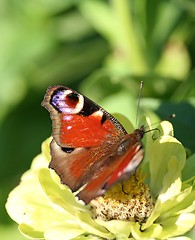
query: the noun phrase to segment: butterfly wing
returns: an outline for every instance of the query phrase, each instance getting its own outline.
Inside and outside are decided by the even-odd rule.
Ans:
[[[98,170],[98,174],[94,174],[94,176],[87,184],[85,188],[80,191],[77,195],[81,199],[87,203],[89,202],[96,197],[105,193],[106,190],[110,188],[110,186],[111,186],[117,182],[122,180],[128,178],[130,173],[135,170],[142,160],[143,158],[143,151],[142,146],[140,142],[133,143],[131,138],[130,140],[129,138],[128,145],[128,149],[124,149],[119,155],[118,148],[112,153],[108,156],[104,158],[103,164]]]
[[[126,134],[125,130],[119,122],[112,116],[102,108],[93,102],[89,99],[78,93],[74,91],[69,88],[62,86],[55,86],[49,88],[42,103],[42,104],[50,113],[53,125],[53,131],[52,135],[59,146],[64,147],[76,148],[77,147],[86,147],[97,146],[104,141],[107,135],[117,135],[122,136]]]
[[[70,187],[73,192],[78,190],[84,186],[80,192],[78,193],[78,197],[86,203],[90,202],[91,200],[100,195],[104,194],[107,189],[115,183],[120,180],[120,181],[128,177],[130,172],[134,171],[139,164],[143,158],[143,150],[141,147],[141,143],[136,141],[136,140],[132,133],[131,135],[125,135],[129,137],[120,143],[120,144],[112,142],[109,148],[104,144],[100,147],[82,148],[76,148],[73,150],[65,151],[53,140],[51,143],[51,148],[52,160],[50,163],[50,168],[54,169],[59,176],[62,182]]]
[[[60,177],[61,181],[70,187],[73,191],[77,191],[78,189],[86,184],[88,185],[93,182],[94,179],[99,179],[99,183],[92,188],[96,192],[97,188],[101,188],[104,183],[108,178],[111,174],[113,170],[113,166],[115,169],[115,163],[113,158],[111,154],[112,149],[108,150],[106,155],[105,152],[102,148],[96,147],[91,147],[90,149],[86,148],[76,148],[70,152],[65,151],[53,140],[51,143],[51,153],[53,158],[50,163],[50,167],[53,168]],[[101,177],[100,176],[102,172],[105,176]],[[110,156],[108,159],[107,153]],[[104,147],[106,146],[101,146]]]
[[[141,146],[140,139],[144,136],[140,135],[138,138],[134,133],[129,135],[118,121],[111,115],[102,108],[84,96],[69,88],[61,86],[49,87],[42,104],[49,111],[52,120],[53,130],[52,134],[54,139],[51,144],[51,151],[52,159],[50,165],[60,177],[62,182],[70,187],[72,191],[76,191],[82,187],[82,190],[78,193],[79,198],[83,200],[87,203],[92,199],[99,195],[103,194],[107,188],[120,179],[124,178],[126,174],[132,170],[135,164],[129,164],[138,151],[141,153],[139,157],[135,157],[137,163],[142,160],[143,155],[140,151]]]

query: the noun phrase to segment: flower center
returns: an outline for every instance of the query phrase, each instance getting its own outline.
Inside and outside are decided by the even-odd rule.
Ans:
[[[91,201],[91,208],[94,218],[100,219],[105,221],[114,220],[112,219],[119,220],[125,220],[142,223],[146,221],[146,220],[151,214],[154,207],[154,201],[151,196],[149,187],[143,182],[143,178],[140,171],[131,175],[129,179],[119,183],[115,185],[108,190],[104,196],[97,197],[97,198]]]

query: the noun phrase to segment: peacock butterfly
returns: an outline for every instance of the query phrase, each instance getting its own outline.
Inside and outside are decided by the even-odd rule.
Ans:
[[[68,87],[58,85],[49,87],[42,103],[42,105],[50,112],[50,116],[52,120],[52,133],[53,139],[50,145],[52,159],[49,165],[59,176],[62,183],[68,185],[73,192],[80,190],[77,196],[87,204],[93,199],[103,194],[111,185],[128,177],[130,173],[134,171],[143,159],[143,150],[141,140],[145,133],[143,126],[132,133],[128,134],[121,124],[110,114],[91,100]]]

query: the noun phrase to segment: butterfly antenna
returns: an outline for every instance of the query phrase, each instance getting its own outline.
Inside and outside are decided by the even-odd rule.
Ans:
[[[164,119],[168,121],[174,118],[176,118],[176,114],[174,113],[170,115],[166,118]]]
[[[143,85],[143,81],[140,82],[140,87],[138,99],[137,107],[136,118],[135,127],[139,126],[138,125],[138,118],[140,107],[140,105],[142,94]]]
[[[145,127],[145,129],[146,129],[154,125],[161,123],[163,121],[167,121],[165,120],[169,121],[171,119],[176,117],[176,114],[174,113],[168,116],[168,117],[161,121],[154,123],[149,126]],[[160,137],[161,133],[161,132],[159,128],[153,128],[148,130],[147,130],[143,133],[147,133],[153,131],[158,131]],[[159,137],[155,137],[155,134],[153,134],[152,137],[153,140],[155,140]]]
[[[151,124],[150,127],[151,127],[160,123],[163,121],[169,121],[174,118],[176,118],[176,114],[174,113],[170,115],[169,115],[165,118],[160,121],[156,122]],[[149,126],[145,126],[145,129],[149,128]]]
[[[144,132],[144,134],[150,132],[154,131],[158,131],[160,137],[161,133],[161,132],[159,128],[152,128],[154,129],[150,129]],[[155,137],[155,132],[152,136],[152,139],[155,140],[159,137]]]

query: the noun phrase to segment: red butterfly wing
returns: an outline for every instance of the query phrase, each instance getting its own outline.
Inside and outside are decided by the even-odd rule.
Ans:
[[[62,148],[53,140],[51,144],[51,151],[53,158],[50,164],[50,167],[53,168],[60,177],[61,181],[70,187],[73,191],[77,191],[78,189],[86,184],[85,188],[79,192],[78,197],[87,203],[94,198],[98,196],[103,194],[110,186],[118,181],[128,177],[129,173],[133,171],[138,165],[141,161],[143,157],[143,149],[141,149],[141,144],[137,140],[134,133],[125,136],[126,138],[118,146],[118,142],[114,143],[114,140],[109,147],[102,143],[101,148],[97,147],[87,148],[77,148],[71,151],[66,151]]]
[[[144,134],[143,127],[128,135],[121,124],[110,114],[89,99],[66,87],[60,86],[55,86],[49,88],[42,104],[45,107],[49,110],[53,125],[53,134],[54,139],[51,144],[51,150],[52,160],[50,165],[60,177],[62,183],[67,184],[73,191],[77,191],[81,187],[85,186],[78,194],[79,198],[83,200],[87,203],[95,197],[104,193],[106,189],[119,180],[125,178],[128,173],[135,169],[143,158],[143,152],[140,141]]]
[[[129,138],[125,139],[126,143],[122,143],[108,158],[104,159],[107,164],[102,166],[98,171],[98,175],[92,178],[88,183],[85,188],[78,193],[78,197],[83,200],[87,203],[96,197],[105,193],[106,190],[115,183],[124,179],[128,177],[131,172],[135,170],[143,158],[143,150],[140,142],[135,141],[136,139],[134,133],[126,136]],[[126,146],[122,151],[119,150],[120,146]],[[142,134],[142,131],[139,132]]]
[[[42,104],[50,112],[53,123],[53,136],[58,144],[63,147],[82,147],[97,146],[104,141],[107,135],[119,135],[123,136],[127,133],[117,120],[104,110],[94,103],[89,99],[78,93],[66,87],[60,86],[55,86],[49,88]]]
[[[104,123],[102,124],[101,125],[101,120],[102,116],[101,115],[102,111],[98,111],[93,116],[93,114],[87,117],[80,115],[74,114],[61,115],[60,118],[61,125],[59,129],[60,129],[60,133],[54,133],[60,136],[60,141],[64,146],[77,147],[81,147],[98,146],[105,138],[108,134],[116,134],[116,130],[114,124],[113,126],[112,122],[106,119]]]

